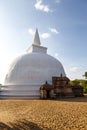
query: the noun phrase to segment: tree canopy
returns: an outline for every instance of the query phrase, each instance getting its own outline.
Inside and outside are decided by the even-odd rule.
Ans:
[[[84,75],[82,75],[86,78],[84,79],[87,79],[87,73],[86,71]]]

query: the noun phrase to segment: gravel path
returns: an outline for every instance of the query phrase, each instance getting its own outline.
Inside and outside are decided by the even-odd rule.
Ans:
[[[82,98],[75,98],[62,100],[58,99],[60,100],[0,100],[0,130],[87,130],[87,98],[86,96]]]

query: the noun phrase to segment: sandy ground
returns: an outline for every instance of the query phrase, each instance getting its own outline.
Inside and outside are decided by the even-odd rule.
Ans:
[[[0,100],[0,130],[87,130],[87,96],[80,98],[63,99],[55,100]]]

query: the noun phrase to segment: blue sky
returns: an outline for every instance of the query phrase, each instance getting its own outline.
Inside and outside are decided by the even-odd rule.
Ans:
[[[87,58],[86,60],[87,52],[87,4],[87,0],[0,0],[0,82],[1,84],[4,80],[8,67],[13,59],[19,55],[23,54],[26,50],[31,44],[33,40],[35,29],[38,28],[41,39],[42,46],[44,46],[48,47],[48,54],[49,54],[57,58],[63,65],[67,76],[71,79],[80,79],[84,78],[82,76],[87,69]]]

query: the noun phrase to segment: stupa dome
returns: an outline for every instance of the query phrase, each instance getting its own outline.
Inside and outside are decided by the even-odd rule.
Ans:
[[[45,81],[48,81],[48,83],[52,83],[52,76],[60,76],[61,74],[65,76],[64,70],[62,64],[57,60],[53,57],[47,54],[43,53],[37,53],[33,52],[35,53],[30,53],[20,56],[14,60],[10,67],[5,80],[5,84],[8,85],[30,85],[34,84],[39,85],[45,83]]]

